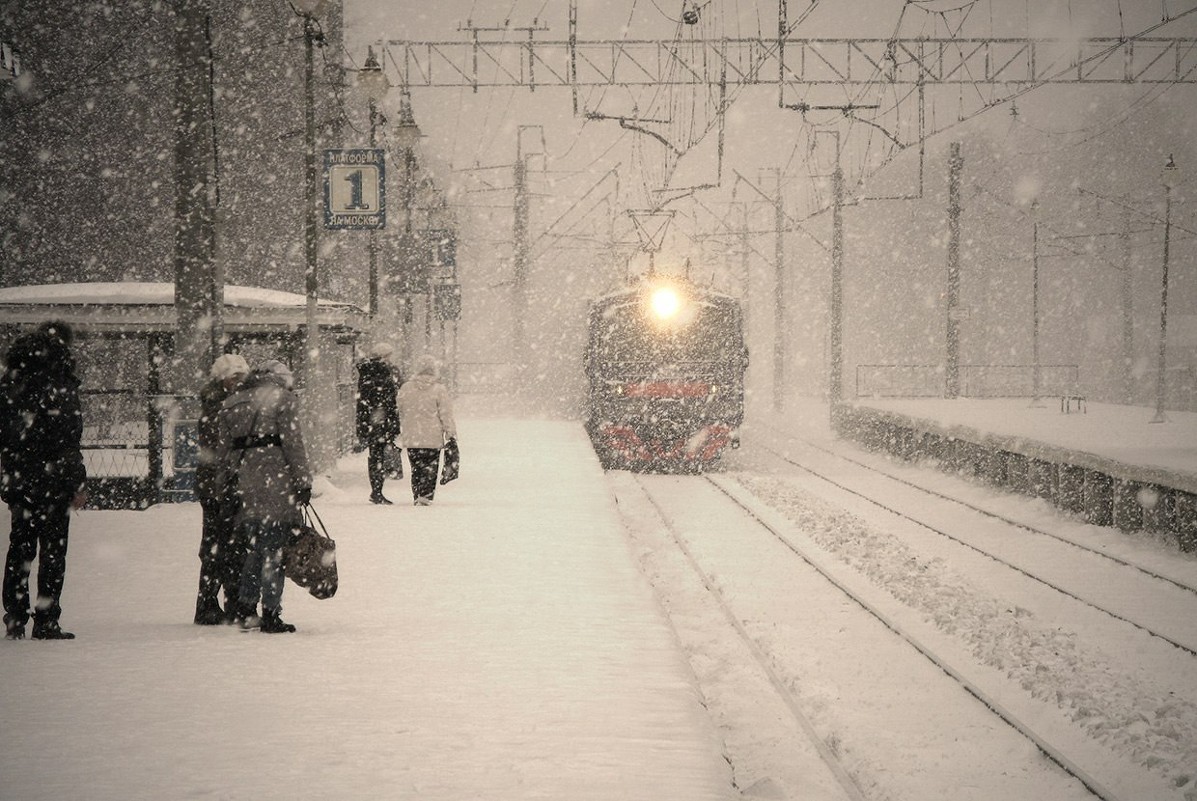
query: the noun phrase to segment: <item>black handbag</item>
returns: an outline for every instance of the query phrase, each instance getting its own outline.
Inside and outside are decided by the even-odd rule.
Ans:
[[[443,485],[458,478],[460,473],[460,453],[456,438],[448,440],[443,449],[443,467],[439,484]]]
[[[283,565],[284,575],[306,590],[317,599],[331,598],[338,590],[338,576],[335,541],[329,536],[323,523],[311,505],[303,505],[303,523],[293,527],[288,541],[283,550]]]
[[[396,443],[387,443],[384,450],[383,463],[385,476],[390,479],[404,479],[404,471],[402,457],[402,450]]]

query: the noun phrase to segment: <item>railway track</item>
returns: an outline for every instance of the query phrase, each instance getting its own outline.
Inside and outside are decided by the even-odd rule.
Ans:
[[[1036,749],[1081,785],[1089,796],[1111,801],[1143,797],[1140,793],[1114,789],[1092,769],[1093,753],[1078,758],[1068,754],[1068,747],[1054,745],[1058,731],[1048,726],[1048,733],[1026,721],[1037,719],[1032,705],[1008,703],[1004,690],[995,689],[990,677],[976,679],[976,666],[934,636],[910,614],[910,610],[825,552],[819,545],[803,537],[785,517],[775,513],[745,485],[724,476],[693,478],[657,477],[633,477],[625,474],[616,492],[622,508],[633,502],[638,493],[651,508],[658,527],[668,533],[668,542],[675,547],[760,671],[768,677],[768,684],[832,772],[847,798],[885,797],[888,793],[855,776],[803,712],[804,703],[793,691],[794,677],[786,674],[785,657],[765,647],[743,622],[746,612],[737,609],[736,594],[729,595],[721,578],[726,567],[690,542],[695,530],[678,521],[680,507],[662,499],[659,481],[688,482],[685,493],[695,493],[700,485],[708,492],[717,492],[729,503],[734,505],[740,518],[735,528],[755,532],[746,536],[763,537],[781,545],[807,571],[815,571],[820,579],[933,665],[987,710],[1030,742]],[[1139,571],[1145,581],[1162,581],[1147,571]],[[1164,637],[1172,646],[1191,652],[1185,645]],[[1134,567],[1112,560],[1122,571]],[[1191,588],[1172,587],[1173,591],[1193,593]],[[838,486],[839,482],[823,475],[819,477]],[[1122,621],[1124,617],[1114,613],[1113,618]],[[1144,631],[1146,627],[1126,621]]]
[[[1191,582],[1088,545],[945,494],[862,461],[805,440],[787,439],[789,445],[806,452],[807,458],[799,458],[769,442],[758,439],[752,445],[818,481],[925,529],[933,534],[991,560],[1063,596],[1159,640],[1192,657],[1197,657],[1197,587]],[[967,512],[978,522],[969,526],[933,513],[946,503]],[[1064,550],[1082,552],[1091,563],[1085,572],[1073,571],[1075,560],[1059,553]],[[812,465],[812,452],[846,466],[836,474],[824,463],[823,467]],[[1162,610],[1175,609],[1177,600],[1192,607],[1193,615],[1179,618]],[[1040,541],[1031,547],[1028,538]],[[1066,570],[1051,569],[1066,564]]]
[[[1162,571],[1075,540],[993,511],[938,491],[837,451],[822,446],[810,440],[798,440],[779,431],[773,431],[777,436],[784,436],[791,442],[797,442],[801,447],[818,452],[863,469],[869,473],[908,487],[926,495],[967,509],[978,514],[1043,537],[1051,539],[1138,572],[1145,576],[1197,595],[1197,580],[1183,579],[1170,576]],[[785,462],[856,494],[854,490],[836,482],[803,464],[759,438],[755,443],[757,447],[770,453]]]

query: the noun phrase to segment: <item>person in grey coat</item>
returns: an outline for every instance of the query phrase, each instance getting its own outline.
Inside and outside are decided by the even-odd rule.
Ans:
[[[416,363],[415,376],[400,388],[397,399],[403,434],[403,444],[407,449],[410,466],[412,494],[415,505],[426,506],[432,503],[435,491],[441,450],[449,440],[456,439],[456,426],[451,402],[447,388],[438,381],[438,370],[436,358],[424,355]]]
[[[259,627],[266,633],[294,632],[296,628],[280,619],[284,580],[281,553],[293,526],[302,523],[301,507],[311,500],[312,478],[300,425],[298,398],[292,391],[293,378],[287,365],[272,359],[254,368],[239,388],[225,402],[218,418],[219,459],[226,481],[228,472],[236,471],[241,504],[237,519],[249,546],[240,580],[238,619],[243,628]],[[260,597],[263,608],[260,619],[255,612]]]

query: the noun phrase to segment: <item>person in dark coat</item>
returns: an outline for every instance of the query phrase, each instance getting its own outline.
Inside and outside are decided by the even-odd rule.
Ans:
[[[394,349],[387,343],[378,343],[372,348],[370,357],[359,365],[356,411],[356,431],[358,439],[368,450],[368,472],[371,491],[370,502],[377,504],[391,504],[382,491],[387,472],[387,450],[395,447],[395,439],[401,432],[396,400],[397,389],[400,383],[398,374],[387,361]]]
[[[218,416],[217,452],[222,484],[227,484],[230,472],[235,471],[242,505],[236,519],[249,546],[240,579],[238,620],[244,629],[259,627],[265,633],[293,633],[296,627],[281,620],[284,577],[281,553],[293,527],[302,523],[301,506],[311,501],[312,478],[299,420],[299,402],[292,388],[292,371],[281,362],[272,359],[253,369],[239,388],[225,402]],[[260,597],[262,608],[260,618],[255,611]]]
[[[242,355],[227,353],[215,359],[210,369],[210,380],[200,391],[201,409],[197,427],[199,453],[196,471],[196,493],[202,508],[203,521],[199,556],[201,564],[194,623],[198,625],[217,625],[234,620],[238,609],[240,580],[245,557],[246,546],[235,523],[238,500],[219,481],[217,417],[224,402],[249,373],[249,367]],[[222,610],[219,595],[223,589],[225,605]]]
[[[23,639],[28,618],[34,616],[32,639],[74,639],[74,634],[62,630],[59,624],[71,509],[81,507],[86,501],[84,487],[86,472],[81,447],[83,426],[79,384],[71,351],[72,330],[64,323],[48,323],[14,341],[7,354],[7,368],[0,382],[0,498],[9,506],[12,523],[2,588],[6,639]],[[38,560],[37,597],[30,611],[29,580],[35,555]]]
[[[403,384],[398,394],[399,413],[404,429],[404,443],[407,448],[411,472],[411,485],[414,505],[427,506],[433,502],[439,469],[440,451],[448,441],[456,439],[456,425],[448,389],[438,380],[438,363],[433,356],[424,356],[417,363],[415,377]]]

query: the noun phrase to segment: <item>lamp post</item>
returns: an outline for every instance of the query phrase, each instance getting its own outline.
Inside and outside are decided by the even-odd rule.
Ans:
[[[416,164],[415,147],[422,134],[414,119],[408,90],[404,85],[401,96],[398,119],[392,134],[402,156],[403,168],[401,174],[401,194],[404,218],[404,228],[400,238],[401,292],[400,298],[401,310],[401,342],[408,344],[408,327],[412,321],[411,295],[415,282],[413,271],[417,269],[419,251],[413,232],[413,214],[415,202],[415,175]]]
[[[357,83],[367,97],[369,106],[370,148],[376,147],[378,125],[386,120],[378,110],[378,103],[386,94],[389,84],[381,65],[375,55],[373,47],[369,47],[366,59],[362,68],[357,72]],[[374,323],[378,313],[379,292],[378,279],[378,237],[376,229],[370,228],[368,246],[369,256],[368,293],[368,310],[370,321]]]
[[[1150,423],[1159,423],[1168,422],[1165,410],[1166,378],[1167,308],[1169,273],[1172,189],[1177,179],[1178,169],[1171,155],[1163,168],[1161,178],[1165,193],[1165,208],[1162,277],[1160,311],[1160,331],[1157,376],[1156,399],[1156,412]]]

